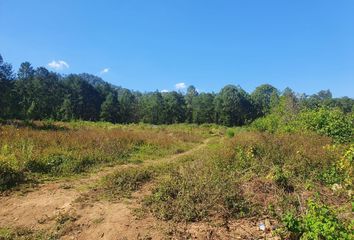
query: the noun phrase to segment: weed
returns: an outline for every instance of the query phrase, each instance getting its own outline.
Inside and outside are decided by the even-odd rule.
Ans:
[[[153,191],[152,195],[145,198],[145,204],[156,217],[166,220],[187,221],[197,221],[214,216],[220,216],[224,218],[237,217],[245,216],[249,214],[249,206],[247,202],[243,197],[241,188],[237,182],[236,179],[224,172],[214,171],[212,163],[196,161],[187,163],[178,169],[173,171],[164,178]]]
[[[0,162],[0,191],[8,189],[21,183],[25,181],[25,178],[23,173],[19,170],[12,166],[8,163],[1,161]]]
[[[41,231],[34,231],[30,229],[22,227],[12,228],[0,228],[0,240],[34,240],[32,239],[38,240],[57,239],[52,236],[48,235]]]
[[[234,137],[235,133],[232,129],[227,129],[226,134],[226,136],[230,138]]]
[[[327,206],[317,201],[309,200],[308,203],[308,208],[305,214],[300,216],[296,216],[291,213],[287,213],[283,218],[283,223],[287,231],[289,232],[292,239],[334,239],[352,239],[353,234],[349,226],[347,226],[341,221],[336,216],[334,211]]]
[[[187,125],[178,125],[153,127],[145,124],[117,125],[106,123],[73,122],[67,123],[59,123],[51,121],[43,122],[22,122],[18,121],[10,125],[0,126],[0,189],[7,189],[21,183],[25,177],[29,179],[33,176],[37,179],[48,175],[56,177],[67,176],[84,172],[101,165],[109,165],[126,163],[130,161],[135,162],[141,162],[145,160],[158,158],[179,152],[185,151],[201,140],[204,129],[197,127],[193,128]]]
[[[146,167],[141,168],[133,167],[134,168],[123,169],[118,171],[108,176],[104,180],[104,185],[106,190],[113,196],[129,196],[131,192],[137,190],[145,183],[151,180],[153,176],[153,171]]]
[[[62,214],[59,214],[56,219],[56,223],[59,225],[62,225],[68,222],[73,222],[77,220],[77,217],[74,216],[66,213]]]

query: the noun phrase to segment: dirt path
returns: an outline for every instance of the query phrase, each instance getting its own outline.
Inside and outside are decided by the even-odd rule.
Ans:
[[[99,200],[95,201],[90,201],[90,196],[93,190],[89,188],[101,178],[111,173],[115,170],[121,168],[131,167],[133,164],[126,164],[104,169],[87,177],[79,179],[46,183],[41,185],[24,195],[14,194],[0,198],[0,227],[23,227],[38,230],[49,230],[58,232],[62,239],[161,239],[165,233],[161,232],[161,227],[165,228],[169,226],[148,217],[141,220],[137,219],[132,212],[140,203],[141,198],[150,192],[151,184],[148,184],[134,194],[132,198],[118,202],[113,202]],[[191,154],[204,148],[211,139],[209,138],[196,147],[188,151],[161,159],[144,161],[143,165],[174,161],[179,158]]]
[[[0,227],[21,228],[31,229],[35,231],[41,230],[52,233],[61,239],[76,239],[80,240],[97,239],[118,240],[141,239],[276,239],[267,234],[260,232],[258,227],[259,219],[239,219],[228,223],[227,228],[221,222],[202,222],[185,224],[160,221],[147,214],[140,218],[136,210],[140,209],[142,199],[151,192],[154,182],[147,183],[139,190],[133,193],[131,198],[115,202],[104,200],[98,196],[102,193],[94,187],[100,179],[118,169],[138,166],[133,164],[125,164],[103,169],[86,177],[64,181],[50,182],[43,184],[23,195],[15,193],[5,197],[0,197]],[[146,161],[140,165],[153,165],[158,163],[175,161],[198,151],[202,151],[213,138],[209,138],[189,151],[164,158]]]

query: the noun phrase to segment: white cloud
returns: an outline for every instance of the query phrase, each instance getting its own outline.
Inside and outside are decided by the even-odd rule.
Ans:
[[[180,83],[175,84],[175,88],[178,90],[183,90],[187,88],[186,84],[182,82]]]
[[[168,90],[164,89],[160,91],[163,93],[166,93],[170,91]]]
[[[56,70],[61,70],[69,68],[69,64],[66,62],[62,60],[58,60],[58,61],[53,60],[52,62],[48,63],[48,67],[52,68]]]
[[[101,70],[100,73],[100,74],[104,74],[109,72],[110,69],[109,68],[105,68]]]

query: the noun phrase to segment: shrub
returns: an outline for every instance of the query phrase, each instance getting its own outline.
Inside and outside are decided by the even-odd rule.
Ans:
[[[336,142],[343,143],[352,141],[354,136],[354,131],[353,120],[349,115],[345,115],[343,112],[338,109],[332,109],[322,108],[318,110],[305,111],[300,114],[298,120],[300,123],[299,125],[323,135],[325,135],[333,138]]]
[[[145,198],[145,204],[156,217],[164,220],[187,221],[198,221],[212,217],[235,218],[246,216],[250,213],[250,206],[243,196],[241,188],[237,181],[238,179],[232,173],[224,172],[216,168],[212,162],[201,162],[197,161],[185,165],[174,171],[163,179],[154,189],[152,195]]]
[[[343,181],[347,186],[352,187],[353,183],[354,176],[353,175],[354,154],[354,144],[351,144],[347,150],[345,152],[338,163],[338,167],[343,174],[344,175],[344,179]]]
[[[135,168],[131,168],[119,170],[108,176],[104,180],[104,184],[105,188],[111,195],[118,196],[129,196],[130,193],[137,190],[145,183],[152,179],[154,174],[153,170],[146,167],[141,168],[137,167],[133,167]]]
[[[32,172],[39,173],[49,173],[50,171],[50,170],[45,162],[36,160],[30,160],[25,163],[25,165],[26,169]]]
[[[296,217],[293,213],[289,212],[287,212],[282,218],[282,222],[284,225],[286,229],[290,234],[290,238],[293,239],[298,239],[301,235],[303,230],[302,228],[302,224],[300,219]]]
[[[77,174],[88,170],[91,166],[95,164],[95,160],[87,156],[77,158],[79,159],[74,159],[73,157],[60,154],[55,154],[45,157],[40,160],[29,160],[25,165],[28,170],[32,172],[56,175],[56,176],[63,175]]]
[[[15,168],[6,162],[0,161],[0,191],[2,191],[8,189],[17,185],[21,183],[25,180],[24,175],[21,171]]]
[[[276,114],[270,114],[265,117],[259,118],[252,122],[251,127],[259,131],[266,132],[274,133],[278,131],[280,127],[281,121],[281,116],[280,116]]]
[[[334,164],[333,165],[319,173],[319,174],[318,178],[320,179],[322,183],[329,185],[343,182],[345,178],[345,174]]]
[[[73,161],[72,163],[69,163],[66,169],[66,172],[78,174],[86,171],[92,166],[95,164],[97,164],[94,159],[88,156],[85,156]]]
[[[258,176],[266,176],[270,177],[276,182],[278,186],[289,187],[292,180],[296,179],[300,181],[307,180],[317,180],[318,175],[336,163],[340,156],[338,150],[334,151],[330,151],[325,147],[331,143],[330,139],[316,134],[300,134],[296,133],[290,134],[274,134],[254,132],[240,132],[237,138],[230,139],[225,145],[224,151],[221,151],[221,158],[229,168],[233,166],[235,171],[249,172],[251,174],[257,173]]]
[[[272,133],[291,132],[297,132],[312,131],[322,135],[328,136],[338,143],[344,143],[353,141],[354,137],[354,122],[353,115],[347,115],[338,109],[321,108],[314,110],[305,110],[291,117],[292,118],[275,113],[270,114],[262,118],[257,119],[251,124],[251,128],[258,130]]]
[[[286,214],[282,219],[286,229],[290,232],[293,239],[315,240],[326,239],[344,239],[352,239],[353,235],[349,227],[348,227],[342,222],[338,219],[333,210],[332,210],[327,206],[316,201],[310,200],[308,203],[307,210],[305,214],[301,216],[297,217],[290,213]]]
[[[293,186],[290,185],[288,175],[284,172],[282,168],[278,166],[275,167],[274,180],[275,184],[279,187],[288,192],[292,192],[293,190]]]
[[[230,138],[234,137],[235,133],[232,129],[227,129],[226,134],[226,136]]]

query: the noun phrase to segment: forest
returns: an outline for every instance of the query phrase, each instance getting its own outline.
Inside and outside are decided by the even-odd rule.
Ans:
[[[248,93],[239,86],[229,85],[224,87],[217,93],[198,93],[194,86],[189,86],[185,93],[173,91],[169,92],[137,92],[109,84],[99,77],[87,73],[63,75],[49,71],[43,67],[33,68],[29,62],[23,62],[17,71],[13,69],[11,64],[5,62],[0,54],[0,119],[43,120],[49,119],[64,121],[78,120],[95,121],[106,121],[114,123],[136,123],[141,122],[153,124],[192,123],[200,124],[207,123],[214,123],[229,126],[242,126],[268,114],[274,109],[287,102],[287,112],[297,113],[303,111],[321,108],[337,109],[345,114],[353,112],[354,100],[348,97],[334,98],[329,90],[321,90],[317,94],[309,95],[296,93],[289,88],[281,91],[269,84],[260,85],[253,92]]]

